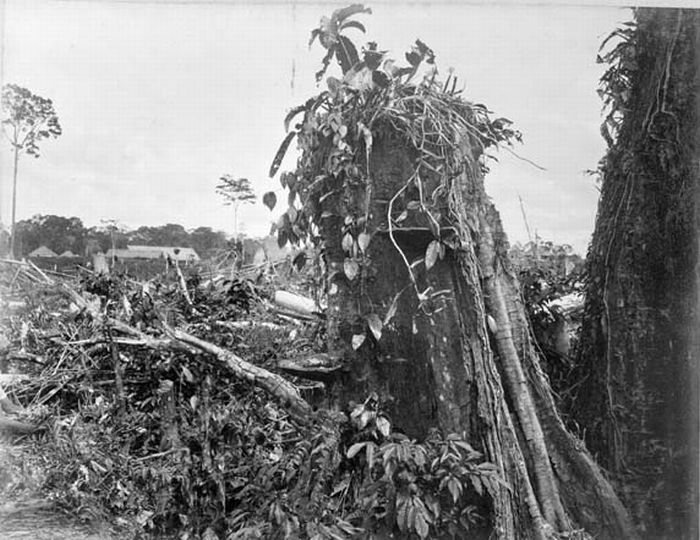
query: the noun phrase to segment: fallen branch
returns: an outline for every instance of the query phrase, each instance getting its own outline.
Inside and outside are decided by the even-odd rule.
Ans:
[[[317,315],[323,311],[321,307],[313,300],[307,297],[285,291],[276,291],[273,298],[274,302],[282,311],[286,313],[290,312],[313,320]]]
[[[45,273],[35,264],[30,260],[28,262],[32,269],[43,279],[45,283],[51,285],[55,284],[55,281],[51,278]]]
[[[0,432],[7,432],[17,434],[24,434],[31,433],[37,430],[37,426],[29,424],[0,415]]]
[[[194,307],[194,304],[188,290],[186,281],[177,261],[175,259],[174,264],[179,280],[179,284],[184,297],[186,301],[195,314],[198,314],[198,310]]]
[[[311,407],[300,395],[296,386],[282,377],[276,374],[249,363],[232,353],[218,346],[191,335],[183,331],[166,327],[167,333],[177,340],[216,357],[222,363],[235,375],[240,378],[248,381],[272,394],[288,407],[296,420],[306,423],[311,419]]]
[[[280,369],[293,375],[307,379],[325,382],[329,382],[336,379],[343,366],[337,359],[326,353],[320,353],[314,355],[302,358],[280,360],[277,365]]]
[[[234,329],[263,328],[270,330],[285,330],[284,326],[274,323],[263,321],[215,321],[215,325],[225,328]]]
[[[134,344],[143,345],[157,349],[174,348],[191,352],[193,348],[214,356],[232,372],[236,377],[246,380],[270,393],[291,409],[292,416],[299,421],[305,423],[309,421],[311,414],[311,407],[300,395],[297,387],[279,375],[249,363],[232,353],[218,346],[179,330],[171,328],[164,323],[164,327],[170,339],[156,338],[148,335],[116,319],[104,316],[96,306],[90,303],[77,292],[65,284],[59,284],[59,290],[70,297],[79,307],[86,310],[98,320],[104,320],[115,330],[136,338],[140,341]]]

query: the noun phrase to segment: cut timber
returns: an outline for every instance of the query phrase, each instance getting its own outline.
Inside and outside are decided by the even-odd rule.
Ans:
[[[338,374],[342,370],[342,366],[337,357],[324,353],[321,353],[310,356],[301,358],[280,360],[277,366],[284,371],[293,375],[307,379],[325,382],[329,382],[337,378]]]
[[[37,427],[33,425],[9,418],[3,415],[0,415],[0,433],[20,434],[24,434],[31,433],[36,431]]]
[[[315,302],[311,299],[297,294],[284,291],[276,291],[274,295],[274,303],[283,311],[303,315],[310,318],[314,318],[318,313],[322,312],[322,308]]]
[[[97,319],[101,318],[111,326],[113,330],[135,337],[130,343],[123,339],[115,338],[115,342],[137,346],[144,346],[157,349],[174,349],[191,353],[195,350],[201,351],[212,355],[237,377],[246,380],[268,392],[290,408],[290,412],[299,422],[309,422],[311,415],[311,407],[301,396],[298,390],[293,384],[282,377],[263,368],[253,365],[232,353],[218,346],[179,330],[166,327],[167,338],[157,338],[146,334],[116,319],[104,316],[95,306],[91,304],[73,289],[64,284],[59,284],[59,290],[71,298],[80,308],[84,309]]]

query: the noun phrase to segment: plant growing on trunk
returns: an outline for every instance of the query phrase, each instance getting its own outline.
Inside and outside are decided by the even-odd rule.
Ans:
[[[608,64],[599,92],[608,112],[601,128],[609,147],[600,167],[602,186],[595,228],[587,259],[586,301],[576,373],[577,389],[570,412],[586,434],[586,441],[610,473],[647,538],[698,538],[698,383],[697,360],[700,356],[698,254],[700,182],[697,163],[700,156],[698,88],[700,84],[700,14],[697,10],[645,9],[636,9],[634,21],[621,26],[607,41],[598,61]]]
[[[4,117],[2,121],[3,131],[13,149],[14,158],[13,167],[12,211],[10,253],[15,256],[16,234],[15,235],[17,179],[19,155],[23,153],[39,158],[39,148],[38,143],[45,138],[58,137],[62,132],[58,117],[51,100],[34,94],[26,88],[13,84],[7,84],[3,86],[1,102]]]
[[[339,405],[377,391],[393,421],[410,436],[424,438],[433,425],[469,440],[492,462],[501,480],[484,488],[493,505],[493,534],[499,538],[550,538],[555,530],[572,535],[578,525],[603,538],[634,538],[634,532],[625,511],[582,444],[567,432],[560,418],[533,345],[516,278],[508,261],[507,244],[498,215],[482,186],[490,150],[507,148],[521,137],[506,118],[495,118],[486,106],[465,100],[452,73],[440,80],[431,48],[418,39],[405,57],[407,65],[401,67],[373,42],[367,43],[354,63],[340,60],[342,78],[326,77],[327,89],[287,114],[285,127],[299,116],[274,159],[269,173],[274,177],[292,140],[297,139],[300,154],[295,171],[280,174],[281,185],[289,190],[288,207],[277,224],[279,243],[309,239],[321,249],[327,309],[328,353],[347,367],[332,391]],[[323,21],[313,35],[337,58],[340,44],[347,58],[354,58],[342,28],[365,29],[358,24],[348,26],[349,16],[369,11],[356,4]]]

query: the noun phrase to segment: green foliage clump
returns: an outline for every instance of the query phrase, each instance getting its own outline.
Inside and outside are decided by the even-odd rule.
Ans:
[[[453,433],[445,438],[435,429],[422,444],[399,433],[392,433],[380,443],[371,440],[354,443],[347,451],[347,457],[351,459],[352,474],[339,485],[353,495],[350,516],[360,519],[363,527],[377,537],[411,538],[414,534],[422,538],[463,538],[479,530],[487,530],[489,511],[489,495],[495,491],[499,479],[492,464],[482,461],[482,455]]]

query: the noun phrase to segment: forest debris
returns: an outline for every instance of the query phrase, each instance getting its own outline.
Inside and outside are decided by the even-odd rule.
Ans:
[[[75,304],[89,312],[97,320],[102,320],[106,322],[115,330],[138,339],[130,344],[146,346],[157,349],[164,349],[173,348],[186,351],[191,353],[193,348],[212,355],[231,371],[235,376],[248,381],[265,390],[277,398],[284,404],[290,407],[290,411],[297,420],[303,422],[308,422],[311,412],[311,407],[301,396],[298,390],[293,384],[282,377],[263,368],[253,365],[234,354],[214,344],[194,336],[182,330],[171,328],[164,323],[165,332],[171,339],[153,337],[117,319],[105,315],[73,289],[64,283],[60,283],[58,288],[72,299]],[[115,342],[127,344],[125,340],[114,337]]]
[[[283,330],[286,328],[280,324],[264,321],[216,321],[215,324],[222,327],[236,330],[254,328],[263,328],[269,330]]]
[[[323,308],[310,298],[286,291],[275,291],[273,299],[275,304],[283,311],[289,313],[301,315],[309,318],[313,318],[323,311]]]
[[[231,372],[238,377],[246,380],[266,390],[287,405],[295,419],[303,423],[307,423],[311,415],[311,407],[301,396],[297,388],[290,382],[276,374],[249,363],[236,355],[218,346],[191,335],[183,331],[170,328],[165,329],[175,339],[214,356],[221,362],[228,367]]]
[[[296,376],[311,380],[326,382],[334,380],[343,367],[338,358],[326,353],[320,353],[301,358],[279,360],[277,365],[279,369]]]
[[[156,393],[158,397],[161,411],[161,427],[162,431],[161,446],[161,452],[182,447],[177,425],[177,413],[174,383],[170,380],[161,380],[159,387]]]
[[[582,311],[584,306],[584,296],[580,293],[571,293],[550,301],[546,303],[546,306],[551,309],[555,309],[564,316],[569,317]]]
[[[188,289],[186,281],[181,269],[180,268],[177,260],[174,260],[173,263],[177,273],[179,281],[180,288],[187,303],[193,309],[194,313],[198,313],[195,307]]]
[[[25,434],[34,432],[37,428],[37,426],[10,418],[0,413],[0,433],[4,432],[14,434]]]
[[[16,374],[0,373],[0,386],[4,386],[3,387],[16,382],[21,382],[30,379],[29,375],[21,374]]]

